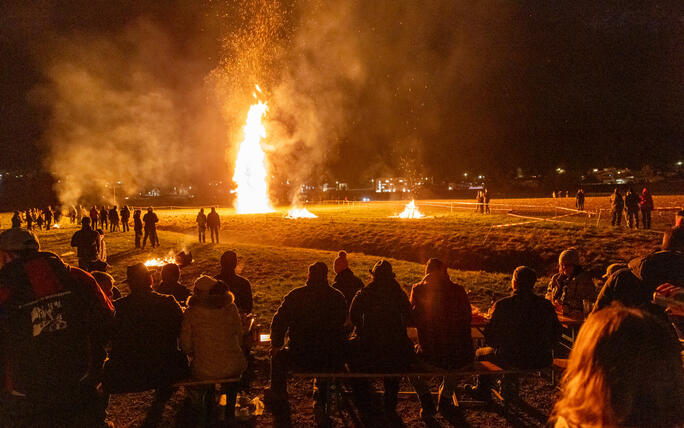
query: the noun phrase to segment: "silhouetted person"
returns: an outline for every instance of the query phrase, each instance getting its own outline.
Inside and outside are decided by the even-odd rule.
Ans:
[[[21,217],[19,213],[19,211],[14,211],[14,213],[11,219],[11,227],[14,228],[21,228],[22,222]]]
[[[32,213],[30,209],[25,210],[25,216],[26,226],[27,230],[31,231],[33,230],[33,226],[34,218]]]
[[[273,411],[277,426],[289,426],[289,408],[287,390],[287,370],[295,368],[299,371],[308,371],[319,372],[340,370],[343,363],[341,357],[344,344],[344,332],[343,328],[346,318],[346,305],[344,297],[340,292],[330,287],[327,278],[328,268],[323,262],[317,262],[309,267],[306,285],[292,290],[284,298],[273,318],[271,326],[271,383],[270,392],[266,394],[273,403]],[[323,423],[327,418],[327,405],[328,381],[317,379],[314,401],[314,412],[316,423]],[[285,334],[289,335],[288,347],[284,347]]]
[[[82,218],[82,228],[74,233],[71,240],[71,246],[77,248],[77,253],[79,268],[90,271],[92,264],[98,260],[100,252],[100,245],[101,241],[99,233],[91,228],[89,217]]]
[[[222,281],[227,285],[228,289],[235,297],[235,303],[241,313],[248,314],[252,312],[253,308],[253,299],[251,285],[248,280],[236,274],[236,269],[238,260],[237,255],[234,251],[228,250],[221,257],[221,272],[215,276],[216,279]]]
[[[43,212],[44,219],[46,228],[46,230],[50,230],[53,218],[53,214],[52,210],[50,206],[48,206]]]
[[[133,214],[134,224],[135,246],[135,248],[141,248],[141,239],[143,235],[143,224],[141,218],[141,210],[136,209]]]
[[[38,240],[31,232],[14,228],[0,234],[0,335],[0,366],[3,378],[0,389],[0,427],[104,427],[105,404],[96,389],[100,377],[99,369],[105,357],[102,338],[113,318],[113,308],[92,277],[80,269],[66,265],[55,254],[39,251]]]
[[[104,294],[112,301],[116,300],[122,297],[120,290],[115,286],[115,281],[113,277],[109,274],[105,272],[101,271],[92,271],[91,274],[94,277]]]
[[[350,269],[347,257],[347,253],[344,251],[339,251],[337,258],[335,258],[333,267],[336,275],[333,283],[333,287],[341,292],[345,297],[347,304],[347,308],[349,308],[353,299],[358,291],[364,287],[363,281],[356,276]]]
[[[622,218],[624,206],[624,201],[621,193],[618,188],[615,188],[613,193],[610,197],[611,211],[611,226],[620,226]]]
[[[196,218],[196,221],[198,229],[198,238],[200,243],[206,243],[206,238],[205,233],[207,225],[207,217],[204,213],[204,208],[201,208]]]
[[[576,197],[576,208],[581,211],[585,210],[584,209],[585,199],[585,195],[584,190],[580,188],[577,192]]]
[[[477,191],[476,200],[476,212],[480,213],[484,212],[483,208],[484,200],[484,196],[482,190]]]
[[[108,227],[108,223],[109,213],[106,207],[102,206],[99,214],[100,222],[100,228],[106,231]]]
[[[490,198],[489,193],[487,188],[484,188],[483,195],[484,206],[485,212],[486,214],[490,214],[490,207],[489,209]]]
[[[123,232],[126,232],[130,230],[129,226],[129,222],[131,213],[130,210],[127,205],[125,205],[120,209],[120,214],[122,229]]]
[[[89,214],[91,221],[90,223],[93,228],[97,228],[99,223],[99,212],[98,210],[94,205],[90,210]]]
[[[118,231],[119,229],[119,216],[117,208],[117,206],[113,206],[109,211],[110,232]]]
[[[652,196],[646,187],[644,187],[640,196],[640,206],[642,215],[643,229],[651,229],[651,213],[654,208],[654,204]]]
[[[562,306],[564,316],[573,317],[580,319],[584,314],[584,301],[595,302],[597,295],[591,273],[582,267],[578,251],[574,248],[570,248],[565,250],[560,254],[558,264],[558,273],[553,275],[547,289],[547,298],[556,305]]]
[[[219,243],[220,218],[216,211],[215,207],[211,207],[211,211],[207,216],[207,224],[210,230],[211,240],[212,244],[213,242]]]
[[[111,330],[111,350],[104,368],[103,386],[107,392],[116,393],[138,392],[152,389],[156,389],[156,398],[149,413],[161,413],[164,404],[173,394],[173,384],[189,375],[187,360],[178,347],[183,313],[181,308],[173,297],[159,294],[152,290],[152,273],[141,263],[127,267],[127,281],[130,288],[130,294],[114,302],[115,312],[114,326]]]
[[[173,262],[162,266],[161,277],[161,281],[157,287],[156,291],[161,294],[173,296],[181,306],[185,306],[190,295],[190,291],[179,282],[181,274],[179,266]]]
[[[511,283],[512,295],[496,302],[493,308],[491,319],[484,331],[485,339],[489,347],[478,349],[477,356],[479,360],[493,361],[499,366],[526,369],[539,369],[551,366],[553,359],[552,351],[555,344],[560,340],[562,329],[553,306],[549,301],[534,293],[534,287],[537,277],[535,272],[528,267],[522,266],[515,269]],[[492,400],[490,392],[492,379],[488,376],[480,376],[478,385],[474,392],[480,398],[486,401]],[[504,378],[504,392],[511,398],[517,397],[517,385],[508,378]]]
[[[43,228],[44,220],[43,215],[40,211],[36,210],[36,217],[35,215],[36,223],[37,227],[38,225],[39,230],[42,230]]]
[[[442,369],[453,370],[472,364],[475,355],[470,327],[472,312],[467,293],[461,285],[453,283],[449,277],[446,266],[441,260],[432,258],[427,263],[423,280],[412,287],[410,299],[413,309],[413,316],[418,333],[419,349],[418,355],[422,360]],[[445,415],[454,415],[458,412],[462,418],[462,413],[454,407],[452,397],[459,383],[459,378],[445,377],[439,390],[439,412]],[[421,379],[411,379],[422,406],[421,418],[425,420],[435,416],[435,408],[430,391],[425,381]]]
[[[154,248],[159,246],[159,241],[157,235],[156,227],[156,223],[159,221],[157,216],[153,211],[152,207],[149,207],[147,213],[143,216],[142,221],[144,225],[144,235],[142,243],[142,249],[144,249],[148,238],[150,239],[150,245]]]
[[[628,224],[629,228],[638,228],[639,224],[639,211],[640,207],[639,202],[639,196],[635,194],[631,186],[625,196],[625,206]]]

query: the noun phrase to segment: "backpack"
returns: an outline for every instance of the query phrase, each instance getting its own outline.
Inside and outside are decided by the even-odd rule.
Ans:
[[[4,298],[0,303],[3,315],[0,324],[3,345],[2,364],[5,368],[5,389],[23,394],[32,401],[57,402],[77,394],[80,381],[89,370],[89,322],[87,301],[83,286],[72,279],[69,269],[56,255],[49,253],[38,253],[30,258],[16,260],[6,265],[0,272],[0,289]]]

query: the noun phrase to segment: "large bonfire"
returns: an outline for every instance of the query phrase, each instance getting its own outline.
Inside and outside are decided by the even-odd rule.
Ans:
[[[420,210],[416,207],[414,199],[408,204],[407,204],[404,211],[397,216],[400,218],[417,219],[422,218],[425,216],[419,211]]]
[[[245,214],[268,213],[274,211],[269,201],[266,164],[265,154],[261,146],[261,139],[266,137],[266,131],[262,119],[268,110],[267,103],[258,100],[256,93],[253,93],[258,102],[250,107],[245,125],[243,128],[244,138],[240,145],[235,165],[235,171],[233,179],[237,186],[237,196],[235,206],[237,214]],[[256,89],[261,92],[257,84]]]

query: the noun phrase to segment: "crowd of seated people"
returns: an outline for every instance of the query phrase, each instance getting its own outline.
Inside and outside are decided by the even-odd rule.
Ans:
[[[423,422],[433,423],[438,412],[455,425],[466,424],[464,413],[452,401],[460,378],[448,375],[442,379],[436,405],[426,379],[410,373],[466,371],[475,360],[488,360],[506,369],[535,370],[550,367],[562,327],[557,316],[588,318],[577,337],[550,421],[557,427],[608,426],[613,427],[680,426],[684,423],[684,377],[676,334],[667,324],[665,310],[651,303],[654,291],[663,284],[675,288],[684,286],[684,235],[676,228],[666,233],[661,250],[621,265],[610,265],[603,286],[597,287],[575,248],[563,251],[559,258],[559,272],[550,281],[547,299],[534,293],[538,274],[526,265],[514,269],[511,282],[511,295],[496,302],[484,331],[485,348],[475,349],[471,333],[472,307],[463,285],[452,282],[444,262],[438,259],[428,259],[423,279],[406,294],[387,259],[378,261],[370,270],[370,281],[367,285],[350,270],[346,252],[340,252],[333,264],[336,279],[330,284],[327,264],[319,261],[309,266],[306,284],[290,291],[283,299],[271,322],[270,387],[264,393],[276,426],[291,425],[287,385],[289,372],[336,373],[348,370],[369,375],[348,381],[358,413],[369,426],[402,424],[397,405],[400,376],[407,376],[420,402]],[[0,396],[0,426],[104,427],[109,394],[154,390],[155,397],[147,417],[159,417],[178,382],[190,378],[202,381],[238,378],[246,371],[245,316],[254,308],[250,282],[236,274],[237,254],[228,250],[221,258],[221,272],[214,278],[201,274],[189,291],[179,283],[180,273],[172,267],[164,267],[162,284],[154,289],[152,273],[142,262],[128,267],[126,279],[130,293],[122,298],[110,274],[99,272],[89,273],[64,263],[54,254],[40,251],[37,238],[29,231],[16,228],[0,233],[0,372],[5,373]],[[314,415],[317,426],[330,426],[329,377],[315,378]],[[491,401],[492,377],[480,375],[477,384],[465,389],[482,401]],[[186,389],[193,407],[202,413],[208,400],[199,398],[214,386],[194,385]],[[507,375],[502,378],[502,394],[508,399],[518,398],[517,377]],[[239,384],[222,384],[229,410],[234,407]],[[382,375],[384,394],[380,401],[372,388],[372,374]],[[417,328],[417,344],[408,337],[407,327]]]

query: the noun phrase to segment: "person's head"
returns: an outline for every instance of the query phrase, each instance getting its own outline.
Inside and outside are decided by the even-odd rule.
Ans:
[[[327,265],[323,262],[319,261],[309,266],[308,271],[308,278],[307,278],[309,282],[327,282],[328,269]]]
[[[127,276],[126,283],[127,281],[132,292],[142,292],[151,290],[151,288],[153,281],[152,274],[143,263],[138,263],[127,267]]]
[[[642,194],[646,194],[649,193],[648,189],[645,187],[643,187],[642,192]]]
[[[662,250],[679,251],[681,252],[684,251],[684,228],[676,228],[668,230],[664,233],[661,248]]]
[[[152,213],[153,212],[153,208],[152,207],[148,207],[147,210],[148,213]]]
[[[116,210],[117,208],[116,204],[115,206],[114,204],[113,209]]]
[[[211,213],[216,212],[216,208],[215,207],[211,207],[211,212],[213,212]]]
[[[204,208],[200,208],[200,213],[204,214],[202,213],[204,213]]]
[[[90,228],[90,223],[91,221],[89,217],[83,217],[81,220],[81,222],[82,228],[86,229]]]
[[[392,265],[387,261],[382,259],[377,262],[370,271],[371,275],[374,280],[383,280],[394,279],[395,275],[392,270]]]
[[[606,272],[602,277],[603,280],[607,280],[611,275],[619,270],[624,269],[628,267],[628,265],[624,263],[613,263],[607,267]]]
[[[526,266],[520,266],[515,269],[512,277],[511,286],[514,291],[533,291],[537,278],[536,272],[532,269]]]
[[[556,404],[552,414],[552,420],[562,416],[570,426],[639,427],[679,427],[684,423],[684,374],[680,355],[681,349],[676,337],[667,326],[650,314],[616,304],[592,314],[581,328],[570,355],[567,369],[562,381],[562,396]]]
[[[104,294],[111,299],[113,296],[112,290],[115,282],[114,278],[109,274],[105,272],[99,271],[92,271],[91,274],[96,280],[98,284],[104,293]]]
[[[570,248],[565,250],[560,254],[559,259],[559,272],[565,275],[571,275],[580,265],[580,260],[578,251],[574,248]]]
[[[342,251],[339,251],[338,256],[335,258],[333,268],[334,266],[334,271],[337,275],[338,274],[348,268],[349,266],[347,258],[347,254],[344,250],[340,250]]]
[[[168,263],[163,266],[161,272],[161,281],[168,283],[174,283],[179,281],[181,273],[178,265],[174,263]]]
[[[135,211],[134,209],[134,217],[140,217],[141,214],[141,210],[140,209],[136,209]]]
[[[425,268],[425,275],[432,274],[446,274],[447,268],[445,264],[439,259],[435,258],[432,258],[427,261]]]
[[[32,255],[39,251],[40,246],[37,238],[32,232],[18,228],[12,228],[0,233],[0,269],[6,264],[15,259]]]
[[[234,272],[237,266],[237,261],[238,261],[236,252],[232,250],[226,250],[222,255],[220,260],[221,268],[222,272]]]

